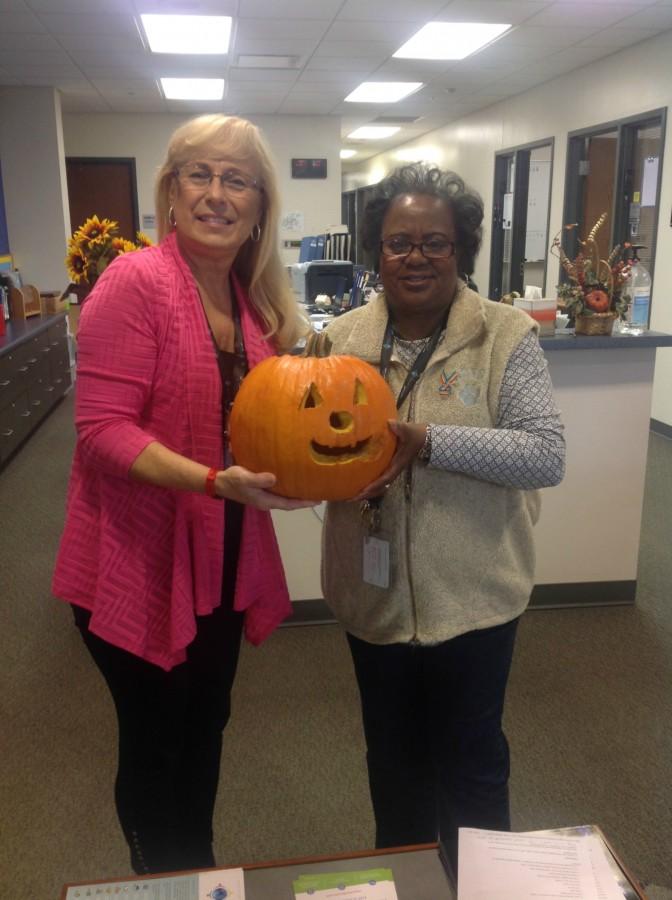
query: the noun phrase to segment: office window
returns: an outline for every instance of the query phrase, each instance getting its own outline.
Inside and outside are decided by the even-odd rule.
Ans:
[[[566,236],[565,249],[572,258],[578,250],[578,237],[583,239],[602,213],[608,212],[607,224],[598,232],[597,239],[602,256],[607,257],[610,247],[627,242],[645,246],[639,253],[641,261],[653,276],[665,129],[665,110],[656,110],[642,115],[571,133],[568,140],[566,184],[563,224],[578,223],[578,228]]]

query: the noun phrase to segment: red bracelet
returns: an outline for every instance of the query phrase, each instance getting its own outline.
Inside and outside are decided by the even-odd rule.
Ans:
[[[217,496],[215,488],[215,481],[218,469],[214,468],[210,468],[206,476],[205,481],[204,489],[206,494],[211,497],[217,499]]]

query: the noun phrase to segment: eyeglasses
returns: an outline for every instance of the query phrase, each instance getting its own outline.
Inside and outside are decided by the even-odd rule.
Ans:
[[[403,236],[394,236],[381,241],[380,248],[383,255],[387,257],[407,257],[415,248],[419,248],[423,256],[428,259],[449,259],[455,254],[455,243],[444,238],[434,237],[421,242],[415,243]]]
[[[231,195],[243,196],[262,189],[257,180],[236,170],[229,170],[219,173],[214,172],[209,166],[201,163],[189,163],[174,172],[180,183],[186,190],[203,191],[208,189],[214,178],[219,178],[223,190]]]

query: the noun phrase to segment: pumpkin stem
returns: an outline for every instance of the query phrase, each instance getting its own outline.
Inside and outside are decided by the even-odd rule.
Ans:
[[[331,340],[325,332],[312,332],[308,337],[304,348],[301,354],[302,357],[326,357],[330,355],[332,344]]]

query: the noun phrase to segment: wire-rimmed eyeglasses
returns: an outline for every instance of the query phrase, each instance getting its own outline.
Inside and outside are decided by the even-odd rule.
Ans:
[[[380,243],[380,250],[383,255],[389,257],[406,257],[417,247],[426,259],[449,259],[455,254],[455,243],[442,237],[432,237],[420,242],[413,242],[401,235],[384,239]]]
[[[235,169],[229,169],[219,173],[214,171],[207,164],[195,162],[186,164],[173,172],[183,187],[189,190],[204,191],[208,189],[214,178],[218,178],[223,189],[228,193],[235,195],[244,195],[256,191],[261,191],[262,188],[258,181],[250,176]]]

